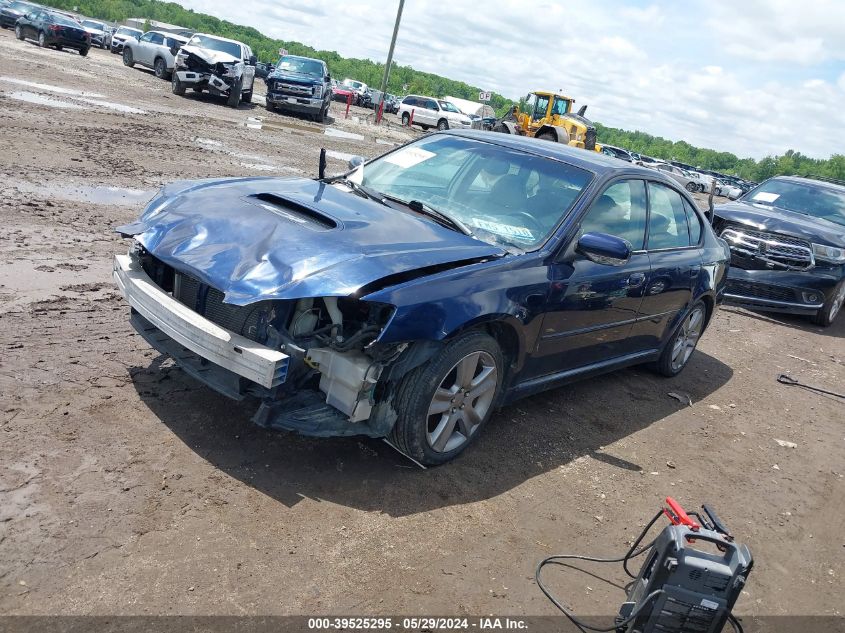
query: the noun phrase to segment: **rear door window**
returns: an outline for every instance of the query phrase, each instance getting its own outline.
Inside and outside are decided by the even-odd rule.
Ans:
[[[690,243],[692,245],[696,245],[700,242],[702,230],[702,223],[699,215],[686,199],[683,199],[684,205],[686,213],[689,227]]]
[[[664,185],[649,181],[648,185],[649,205],[648,242],[648,250],[656,250],[686,247],[690,246],[690,238],[687,217],[682,196],[677,192]]]
[[[640,180],[624,180],[610,185],[594,202],[581,221],[582,233],[593,232],[607,234],[622,238],[630,242],[634,250],[641,250],[644,244],[646,221],[646,207],[645,184]]]

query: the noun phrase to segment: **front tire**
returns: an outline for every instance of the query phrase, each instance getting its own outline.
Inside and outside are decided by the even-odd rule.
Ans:
[[[241,92],[243,84],[242,78],[238,78],[235,82],[230,89],[229,94],[227,100],[227,106],[233,108],[237,108],[241,100]]]
[[[824,327],[829,327],[833,322],[845,304],[845,281],[841,281],[829,298],[825,303],[822,309],[817,312],[811,319],[814,324]]]
[[[84,48],[79,50],[79,55],[84,57],[88,55],[89,51],[89,48]],[[60,51],[60,46],[59,49]]]
[[[247,103],[252,103],[253,91],[251,90],[242,94],[242,102]]]
[[[706,307],[702,301],[697,301],[670,338],[656,364],[656,371],[665,377],[674,377],[681,373],[688,363],[704,330],[706,322]]]
[[[131,49],[126,46],[123,51],[123,57],[122,55],[124,65],[131,68],[134,67],[134,61]]]
[[[409,113],[405,112],[406,113],[403,113],[401,118],[402,122],[402,126],[409,127],[410,123],[410,117]]]
[[[24,40],[25,38],[23,33],[21,27],[16,25],[15,28],[15,35],[18,40]]]
[[[174,72],[171,83],[172,87],[172,93],[178,96],[184,96],[186,91],[185,84],[181,82],[177,74]]]
[[[442,352],[404,377],[396,395],[395,410],[400,413],[390,436],[401,450],[425,465],[439,465],[454,459],[472,443],[491,416],[501,392],[504,362],[500,348],[496,341],[484,332],[470,331],[460,335],[448,343]]]
[[[46,48],[46,37],[44,33],[40,32],[38,36],[38,43],[39,47],[44,48]]]
[[[437,129],[440,131],[444,131],[449,129],[449,124],[447,120],[446,119],[442,119],[438,121],[437,125]]]

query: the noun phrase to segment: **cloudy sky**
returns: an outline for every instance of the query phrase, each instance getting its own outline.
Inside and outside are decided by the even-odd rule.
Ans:
[[[397,63],[454,78],[515,98],[535,88],[561,89],[588,107],[588,116],[607,125],[641,131],[755,158],[792,148],[817,158],[845,152],[845,0],[742,0],[705,0],[650,2],[611,0],[522,1],[406,0],[395,56]],[[272,36],[338,52],[346,56],[385,61],[399,0],[181,0],[182,5],[232,21],[248,24]]]

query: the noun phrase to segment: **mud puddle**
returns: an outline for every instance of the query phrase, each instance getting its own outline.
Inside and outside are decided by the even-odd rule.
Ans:
[[[124,188],[111,186],[102,186],[82,185],[70,183],[60,183],[38,184],[25,181],[14,180],[6,183],[22,192],[49,199],[65,200],[117,206],[136,207],[144,204],[153,198],[156,193],[156,190]]]

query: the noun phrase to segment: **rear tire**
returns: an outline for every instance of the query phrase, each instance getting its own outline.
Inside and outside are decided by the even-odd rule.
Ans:
[[[401,118],[403,126],[408,127],[410,124],[410,115],[406,112],[404,113],[403,113]]]
[[[154,72],[156,77],[160,79],[166,79],[167,71],[165,60],[159,57],[155,59],[154,66]]]
[[[697,301],[678,326],[666,345],[654,367],[658,373],[666,377],[675,377],[685,368],[695,349],[699,340],[705,329],[707,312],[706,307],[702,301]]]
[[[686,190],[692,193],[697,192],[698,188],[696,184],[694,182],[690,182],[685,185]]]
[[[124,65],[131,68],[134,67],[134,61],[131,49],[126,46],[123,51],[123,55],[122,56]]]
[[[477,330],[466,332],[451,340],[439,354],[404,377],[395,396],[394,409],[400,414],[391,432],[391,438],[399,449],[425,465],[439,465],[454,459],[476,439],[494,411],[501,391],[504,363],[500,348],[496,341],[485,333]]]
[[[84,57],[88,55],[90,48],[84,48],[79,50],[79,55]]]
[[[834,321],[840,312],[845,302],[845,281],[841,281],[829,298],[825,303],[822,309],[810,318],[814,324],[824,327],[829,327]]]
[[[251,90],[242,94],[242,102],[247,103],[252,103],[253,91]]]
[[[185,84],[181,82],[177,74],[175,72],[172,77],[171,86],[172,84],[172,93],[178,96],[184,96],[186,89]]]
[[[497,123],[499,124],[494,125],[492,129],[493,132],[508,134],[510,133],[510,131],[507,126],[501,123]]]

